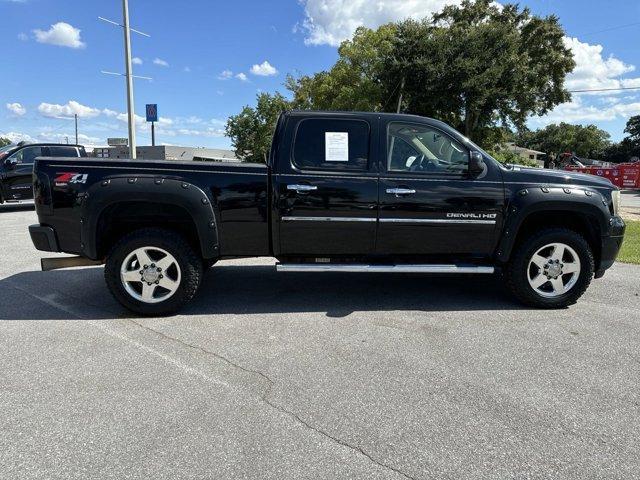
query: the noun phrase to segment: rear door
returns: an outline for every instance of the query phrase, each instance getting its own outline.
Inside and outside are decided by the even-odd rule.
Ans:
[[[375,116],[331,115],[308,118],[292,115],[287,118],[286,134],[279,149],[273,184],[277,235],[274,246],[276,253],[282,256],[351,255],[366,255],[374,253],[377,215],[378,180],[376,150],[378,121]]]
[[[382,169],[379,187],[380,204],[377,252],[381,254],[402,255],[431,255],[440,259],[444,257],[489,256],[494,251],[503,220],[504,194],[501,172],[493,163],[487,162],[487,170],[475,178],[468,173],[469,149],[462,141],[437,126],[426,123],[390,122],[385,129],[387,155]]]
[[[42,149],[38,146],[27,146],[14,153],[5,160],[5,166],[4,171],[5,177],[4,181],[7,200],[22,200],[33,198],[32,177],[33,167],[35,158],[42,155]]]

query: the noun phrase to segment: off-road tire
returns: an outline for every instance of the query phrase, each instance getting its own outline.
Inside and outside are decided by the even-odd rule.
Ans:
[[[575,303],[584,293],[592,280],[594,272],[594,259],[592,251],[588,243],[583,236],[573,230],[561,228],[550,228],[538,232],[525,239],[517,245],[508,264],[505,269],[505,279],[508,288],[519,301],[529,306],[549,309],[564,308]],[[580,259],[581,267],[577,282],[569,291],[557,297],[549,298],[539,295],[529,283],[527,276],[530,261],[534,253],[544,246],[551,243],[563,243],[574,249]]]
[[[200,285],[203,274],[203,261],[194,251],[184,237],[174,231],[156,228],[146,228],[131,232],[120,239],[113,247],[109,253],[105,265],[104,274],[107,285],[114,298],[125,307],[134,313],[144,316],[162,316],[174,313],[194,297]],[[128,293],[124,287],[120,277],[121,264],[132,251],[145,246],[157,247],[167,251],[176,259],[181,271],[180,285],[173,295],[166,300],[159,303],[147,303],[137,300]]]

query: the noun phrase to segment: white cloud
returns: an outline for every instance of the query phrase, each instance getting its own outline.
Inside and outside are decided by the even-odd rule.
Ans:
[[[236,78],[244,82],[248,81],[248,78],[246,74],[242,73],[239,73],[235,75]]]
[[[356,28],[363,26],[374,28],[386,23],[411,18],[423,18],[441,10],[445,5],[459,4],[461,0],[378,0],[374,2],[367,0],[301,0],[305,13],[305,18],[302,23],[302,30],[306,31],[305,43],[309,45],[326,45],[338,46],[341,41],[351,37]]]
[[[608,105],[596,104],[590,101],[590,97],[580,95],[576,95],[572,101],[559,105],[552,111],[548,114],[542,117],[532,117],[529,123],[536,126],[542,126],[554,123],[565,122],[569,123],[600,122],[621,119],[625,120],[634,115],[640,114],[640,98],[635,98],[635,101],[616,98],[614,103],[611,97],[607,100]]]
[[[220,80],[227,80],[233,77],[233,73],[231,70],[225,69],[219,74],[217,78]]]
[[[17,143],[21,141],[31,142],[35,142],[36,139],[29,135],[25,133],[17,132],[0,132],[0,138],[5,138],[9,139],[13,143]]]
[[[83,48],[87,45],[81,41],[80,34],[80,30],[65,22],[59,22],[53,25],[52,25],[50,29],[45,31],[37,29],[33,31],[37,42],[42,43],[49,44],[77,49]]]
[[[571,123],[593,123],[628,119],[630,116],[640,114],[640,98],[637,94],[626,91],[603,91],[595,92],[573,93],[572,101],[559,105],[546,115],[539,117],[532,117],[528,122],[534,126],[543,126],[552,123],[566,122]],[[603,58],[603,47],[579,41],[578,39],[566,37],[564,41],[566,47],[570,48],[574,56],[576,66],[573,72],[567,76],[565,87],[569,90],[612,89],[630,87],[640,87],[640,78],[636,77],[626,78],[622,77],[636,70],[635,66],[624,62],[612,55]]]
[[[22,105],[20,103],[14,102],[16,103],[7,103],[6,106],[7,109],[17,116],[22,116],[26,114],[26,108]]]
[[[38,106],[38,110],[44,117],[59,118],[71,118],[76,114],[81,118],[91,118],[100,115],[101,111],[96,108],[85,106],[73,100],[64,105],[46,103],[42,103]]]
[[[141,65],[143,64],[143,60],[141,58],[137,57],[133,57],[132,59],[132,63],[136,65]]]
[[[567,77],[566,86],[569,90],[597,89],[616,88],[631,86],[640,86],[640,78],[621,79],[620,77],[635,70],[635,66],[627,64],[610,54],[606,59],[602,54],[604,48],[600,45],[594,45],[580,41],[576,38],[565,37],[564,42],[566,47],[572,51],[576,65],[574,71]]]
[[[210,127],[204,130],[190,129],[178,129],[174,132],[180,135],[188,136],[209,137],[213,137],[217,138],[224,137],[225,133],[223,129],[218,129]]]
[[[169,63],[168,62],[164,60],[159,58],[155,58],[153,61],[153,64],[164,67],[168,67],[169,65]]]
[[[75,133],[67,132],[60,133],[46,132],[46,131],[38,134],[38,139],[47,141],[64,143],[67,139],[71,142],[75,142]],[[101,138],[89,136],[85,134],[79,133],[78,136],[78,141],[83,144],[89,143],[90,144],[95,144],[100,142]]]
[[[278,72],[276,68],[272,66],[269,62],[265,60],[262,64],[254,64],[250,70],[253,75],[262,76],[275,76]]]

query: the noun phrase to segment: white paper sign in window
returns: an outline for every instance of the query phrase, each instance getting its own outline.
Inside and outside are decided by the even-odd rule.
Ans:
[[[330,161],[339,162],[347,162],[349,159],[349,138],[347,132],[325,132],[325,161],[330,162]]]

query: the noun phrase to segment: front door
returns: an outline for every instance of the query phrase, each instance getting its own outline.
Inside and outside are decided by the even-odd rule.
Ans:
[[[294,123],[287,126],[287,131],[294,133],[280,153],[274,179],[274,186],[278,236],[276,252],[279,256],[309,256],[368,255],[374,252],[376,230],[378,185],[377,162],[372,157],[374,141],[377,137],[377,119],[373,120],[369,117],[357,118],[337,115],[317,118],[299,118],[292,114],[286,121]]]
[[[432,255],[438,259],[445,257],[490,256],[496,245],[503,219],[504,195],[501,173],[494,163],[486,162],[487,171],[474,179],[468,174],[469,150],[462,142],[443,130],[427,123],[391,122],[386,127],[386,144],[387,154],[380,178],[379,189],[380,202],[377,252],[381,254],[404,255]]]
[[[32,176],[33,170],[33,166],[35,158],[42,155],[41,147],[33,146],[28,146],[19,150],[10,156],[5,160],[4,171],[4,179],[6,200],[24,200],[33,198]]]

